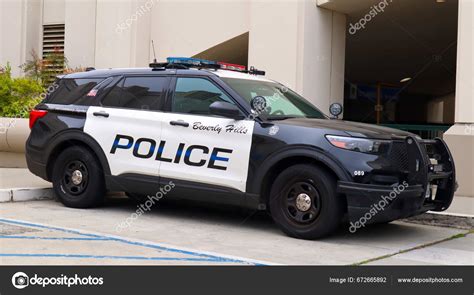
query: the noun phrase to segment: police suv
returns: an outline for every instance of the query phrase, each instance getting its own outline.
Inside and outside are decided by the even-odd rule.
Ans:
[[[268,210],[278,226],[290,236],[307,239],[319,238],[333,232],[342,222],[356,224],[388,222],[430,211],[443,211],[449,207],[456,189],[454,160],[442,139],[426,140],[407,132],[367,124],[348,122],[328,117],[299,95],[277,82],[264,78],[264,72],[251,68],[197,59],[169,58],[167,62],[150,64],[150,68],[94,70],[57,77],[56,90],[30,112],[31,133],[25,146],[29,170],[53,184],[55,194],[67,207],[84,208],[101,205],[106,191],[121,191],[140,200],[145,196],[154,194],[171,181],[175,185],[166,196],[232,204],[260,210]],[[342,110],[340,105],[333,105],[331,112],[337,116]]]

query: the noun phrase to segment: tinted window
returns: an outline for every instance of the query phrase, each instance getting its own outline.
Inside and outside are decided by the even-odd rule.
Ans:
[[[178,78],[172,106],[172,111],[178,113],[201,114],[205,115],[209,114],[209,107],[213,102],[220,101],[230,102],[228,103],[235,103],[216,86],[211,82],[205,79],[199,78]]]
[[[48,88],[49,94],[45,101],[46,103],[61,104],[69,104],[88,105],[92,104],[96,97],[92,96],[87,96],[90,90],[91,90],[99,83],[103,80],[103,78],[87,79],[74,79],[64,78],[56,82]],[[54,90],[49,92],[49,89]]]
[[[128,77],[116,85],[107,95],[101,103],[105,106],[125,108],[149,110],[160,110],[163,104],[163,92],[167,85],[168,77]]]

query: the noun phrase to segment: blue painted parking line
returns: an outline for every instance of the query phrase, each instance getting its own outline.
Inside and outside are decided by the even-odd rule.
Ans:
[[[113,241],[135,246],[143,247],[157,250],[164,251],[185,255],[194,256],[189,258],[159,257],[125,256],[110,256],[111,257],[118,257],[115,259],[135,259],[133,257],[143,257],[138,259],[161,260],[196,261],[230,263],[234,263],[258,265],[267,265],[259,261],[236,258],[223,256],[201,252],[175,248],[154,243],[136,241],[120,237],[100,234],[94,234],[86,233],[76,230],[22,221],[10,219],[0,218],[0,222],[35,228],[57,231],[79,235],[85,237],[84,240],[90,240]],[[86,258],[81,253],[78,257],[73,257],[74,254],[14,254],[0,253],[0,256],[23,255],[27,258],[27,255],[39,255],[35,257],[56,257],[54,256],[40,256],[43,255],[66,255],[64,256],[56,256],[59,257]],[[89,255],[90,258],[109,257],[108,256],[94,255]],[[59,241],[61,238],[57,238]]]
[[[14,220],[0,218],[0,222],[8,223],[13,224],[24,226],[54,230],[68,233],[75,234],[85,236],[100,238],[102,238],[101,236],[93,234],[90,234],[82,233],[78,231],[67,229],[56,227],[48,226],[32,223]]]
[[[165,261],[181,261],[212,262],[220,262],[219,260],[202,258],[182,257],[157,257],[135,256],[126,256],[104,255],[100,255],[78,254],[60,254],[50,253],[38,254],[16,253],[0,253],[0,257],[40,257],[63,258],[69,258],[96,259],[131,260],[142,260]]]
[[[0,235],[0,239],[24,239],[45,240],[69,240],[90,241],[108,241],[112,239],[106,238],[99,238],[79,237],[51,237],[31,236],[26,236],[6,235]]]

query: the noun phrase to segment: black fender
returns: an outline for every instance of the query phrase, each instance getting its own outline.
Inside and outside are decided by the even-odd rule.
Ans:
[[[348,181],[352,182],[353,180],[349,172],[346,171],[341,163],[328,154],[316,148],[308,146],[290,146],[273,153],[264,160],[263,163],[247,185],[248,193],[260,194],[262,190],[262,185],[267,174],[282,161],[289,158],[298,157],[305,157],[310,158],[322,164],[332,171],[342,181]]]
[[[59,147],[66,146],[77,145],[78,142],[87,147],[95,154],[99,161],[102,167],[105,176],[111,175],[110,168],[107,158],[98,142],[93,138],[79,129],[68,129],[58,133],[53,137],[45,150],[46,159],[45,163],[47,163],[48,167],[48,173],[49,173],[51,157],[56,155]]]

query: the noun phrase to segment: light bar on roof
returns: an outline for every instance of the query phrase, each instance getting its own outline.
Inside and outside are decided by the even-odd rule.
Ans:
[[[179,57],[167,57],[167,63],[162,63],[150,64],[151,67],[168,67],[173,65],[173,64],[177,65],[181,65],[185,67],[193,67],[214,69],[215,70],[220,69],[248,73],[254,75],[265,75],[265,71],[261,71],[256,69],[252,66],[248,71],[246,66],[242,65],[235,64],[223,62],[217,62],[209,60],[201,59],[197,58]]]
[[[199,66],[200,65],[217,65],[217,63],[213,61],[195,58],[179,57],[168,57],[167,60],[168,63],[173,64],[183,64]]]
[[[222,69],[226,70],[239,71],[246,71],[246,66],[229,63],[222,62],[218,62]]]

